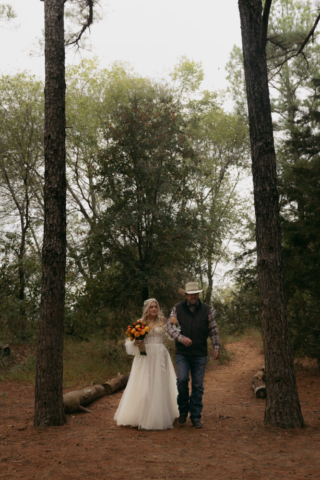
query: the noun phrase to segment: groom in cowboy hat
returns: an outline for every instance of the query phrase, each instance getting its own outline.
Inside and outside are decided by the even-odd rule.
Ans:
[[[207,359],[207,338],[210,337],[214,349],[213,358],[218,360],[219,356],[220,346],[218,329],[215,319],[215,314],[213,308],[199,301],[199,293],[203,291],[199,289],[197,283],[193,282],[189,282],[186,286],[185,290],[179,288],[179,292],[185,295],[185,300],[175,305],[168,319],[166,327],[167,332],[171,338],[175,340],[176,346],[176,356],[177,376],[179,417],[178,422],[179,426],[184,426],[190,411],[190,418],[194,427],[202,429],[201,414],[203,406],[202,402],[202,398],[204,390],[203,383]],[[191,372],[191,381],[192,389],[190,397],[189,395],[189,372]]]

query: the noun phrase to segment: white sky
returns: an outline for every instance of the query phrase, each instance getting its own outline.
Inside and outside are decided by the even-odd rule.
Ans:
[[[171,71],[180,56],[185,55],[192,59],[203,63],[205,75],[204,87],[213,90],[226,88],[225,72],[224,68],[229,58],[229,54],[234,44],[241,46],[240,24],[237,0],[103,0],[105,4],[105,17],[101,22],[92,26],[90,40],[92,47],[92,53],[84,52],[83,56],[97,55],[102,66],[107,66],[114,61],[118,60],[129,62],[139,74],[155,77],[164,76]],[[15,22],[20,28],[0,27],[0,41],[1,47],[0,60],[0,73],[14,73],[25,68],[43,79],[44,73],[44,57],[33,58],[29,56],[37,37],[42,36],[44,3],[39,0],[0,0],[0,3],[11,3],[18,16]],[[80,57],[69,52],[66,63],[77,63]]]

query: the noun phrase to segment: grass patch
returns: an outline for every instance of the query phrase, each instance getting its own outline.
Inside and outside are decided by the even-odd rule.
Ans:
[[[64,356],[64,387],[69,388],[73,387],[82,388],[91,384],[92,380],[95,383],[102,383],[115,376],[119,373],[124,374],[130,371],[133,357],[127,354],[123,342],[116,344],[104,341],[98,338],[93,338],[86,342],[75,342],[70,340],[65,343]]]
[[[63,388],[82,388],[90,385],[92,381],[95,383],[101,383],[111,378],[116,376],[118,372],[124,374],[130,371],[133,357],[127,354],[124,345],[124,341],[119,344],[107,342],[100,338],[93,337],[88,341],[84,341],[80,342],[69,339],[65,341],[64,350],[64,373]],[[28,348],[22,357],[13,347],[11,356],[3,358],[0,366],[0,381],[6,381],[30,384],[35,384],[36,362],[35,346]]]
[[[1,375],[0,380],[7,380],[13,382],[32,384],[36,383],[35,382],[36,360],[36,356],[34,353],[30,353],[29,356],[22,361],[15,359],[11,362],[11,365],[7,367],[6,371]]]
[[[250,328],[240,332],[228,333],[224,333],[223,330],[220,333],[220,339],[222,344],[225,345],[232,343],[237,343],[235,342],[241,341],[245,339],[255,339],[262,342],[262,335],[261,331],[255,328]]]
[[[92,337],[87,341],[77,341],[69,338],[65,341],[64,352],[64,377],[63,384],[64,388],[83,388],[93,383],[101,383],[116,376],[118,372],[124,374],[130,371],[133,359],[132,355],[127,355],[124,345],[124,339],[117,343],[107,341],[99,337]],[[10,357],[2,357],[0,363],[0,381],[7,381],[30,384],[35,384],[36,358],[36,346],[21,347],[13,345]],[[256,329],[251,329],[242,333],[224,334],[222,330],[220,334],[221,346],[219,364],[232,360],[232,353],[225,348],[226,344],[233,343],[248,338],[254,338],[261,342],[262,351],[262,340],[261,333]],[[168,349],[174,364],[175,350],[175,343],[169,340],[165,340],[165,344]],[[208,364],[213,364],[211,340],[208,340]]]

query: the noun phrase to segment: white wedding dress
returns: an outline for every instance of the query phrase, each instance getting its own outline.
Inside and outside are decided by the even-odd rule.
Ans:
[[[141,429],[152,430],[160,430],[173,428],[173,422],[178,416],[176,376],[172,362],[169,353],[163,343],[164,333],[164,329],[160,327],[155,327],[144,339],[147,355],[140,355],[139,349],[128,338],[125,345],[127,353],[135,356],[133,362],[129,380],[116,412],[114,418],[118,425],[130,425]]]

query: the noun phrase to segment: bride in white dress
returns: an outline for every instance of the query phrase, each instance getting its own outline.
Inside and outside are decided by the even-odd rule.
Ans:
[[[144,302],[142,321],[146,322],[150,328],[149,334],[144,339],[146,355],[140,355],[138,340],[132,342],[128,337],[125,344],[127,353],[134,356],[130,377],[114,417],[118,425],[128,425],[148,430],[160,430],[173,428],[173,422],[178,416],[176,376],[170,356],[163,342],[165,331],[164,327],[165,319],[161,315],[159,305],[156,299],[152,298]]]

